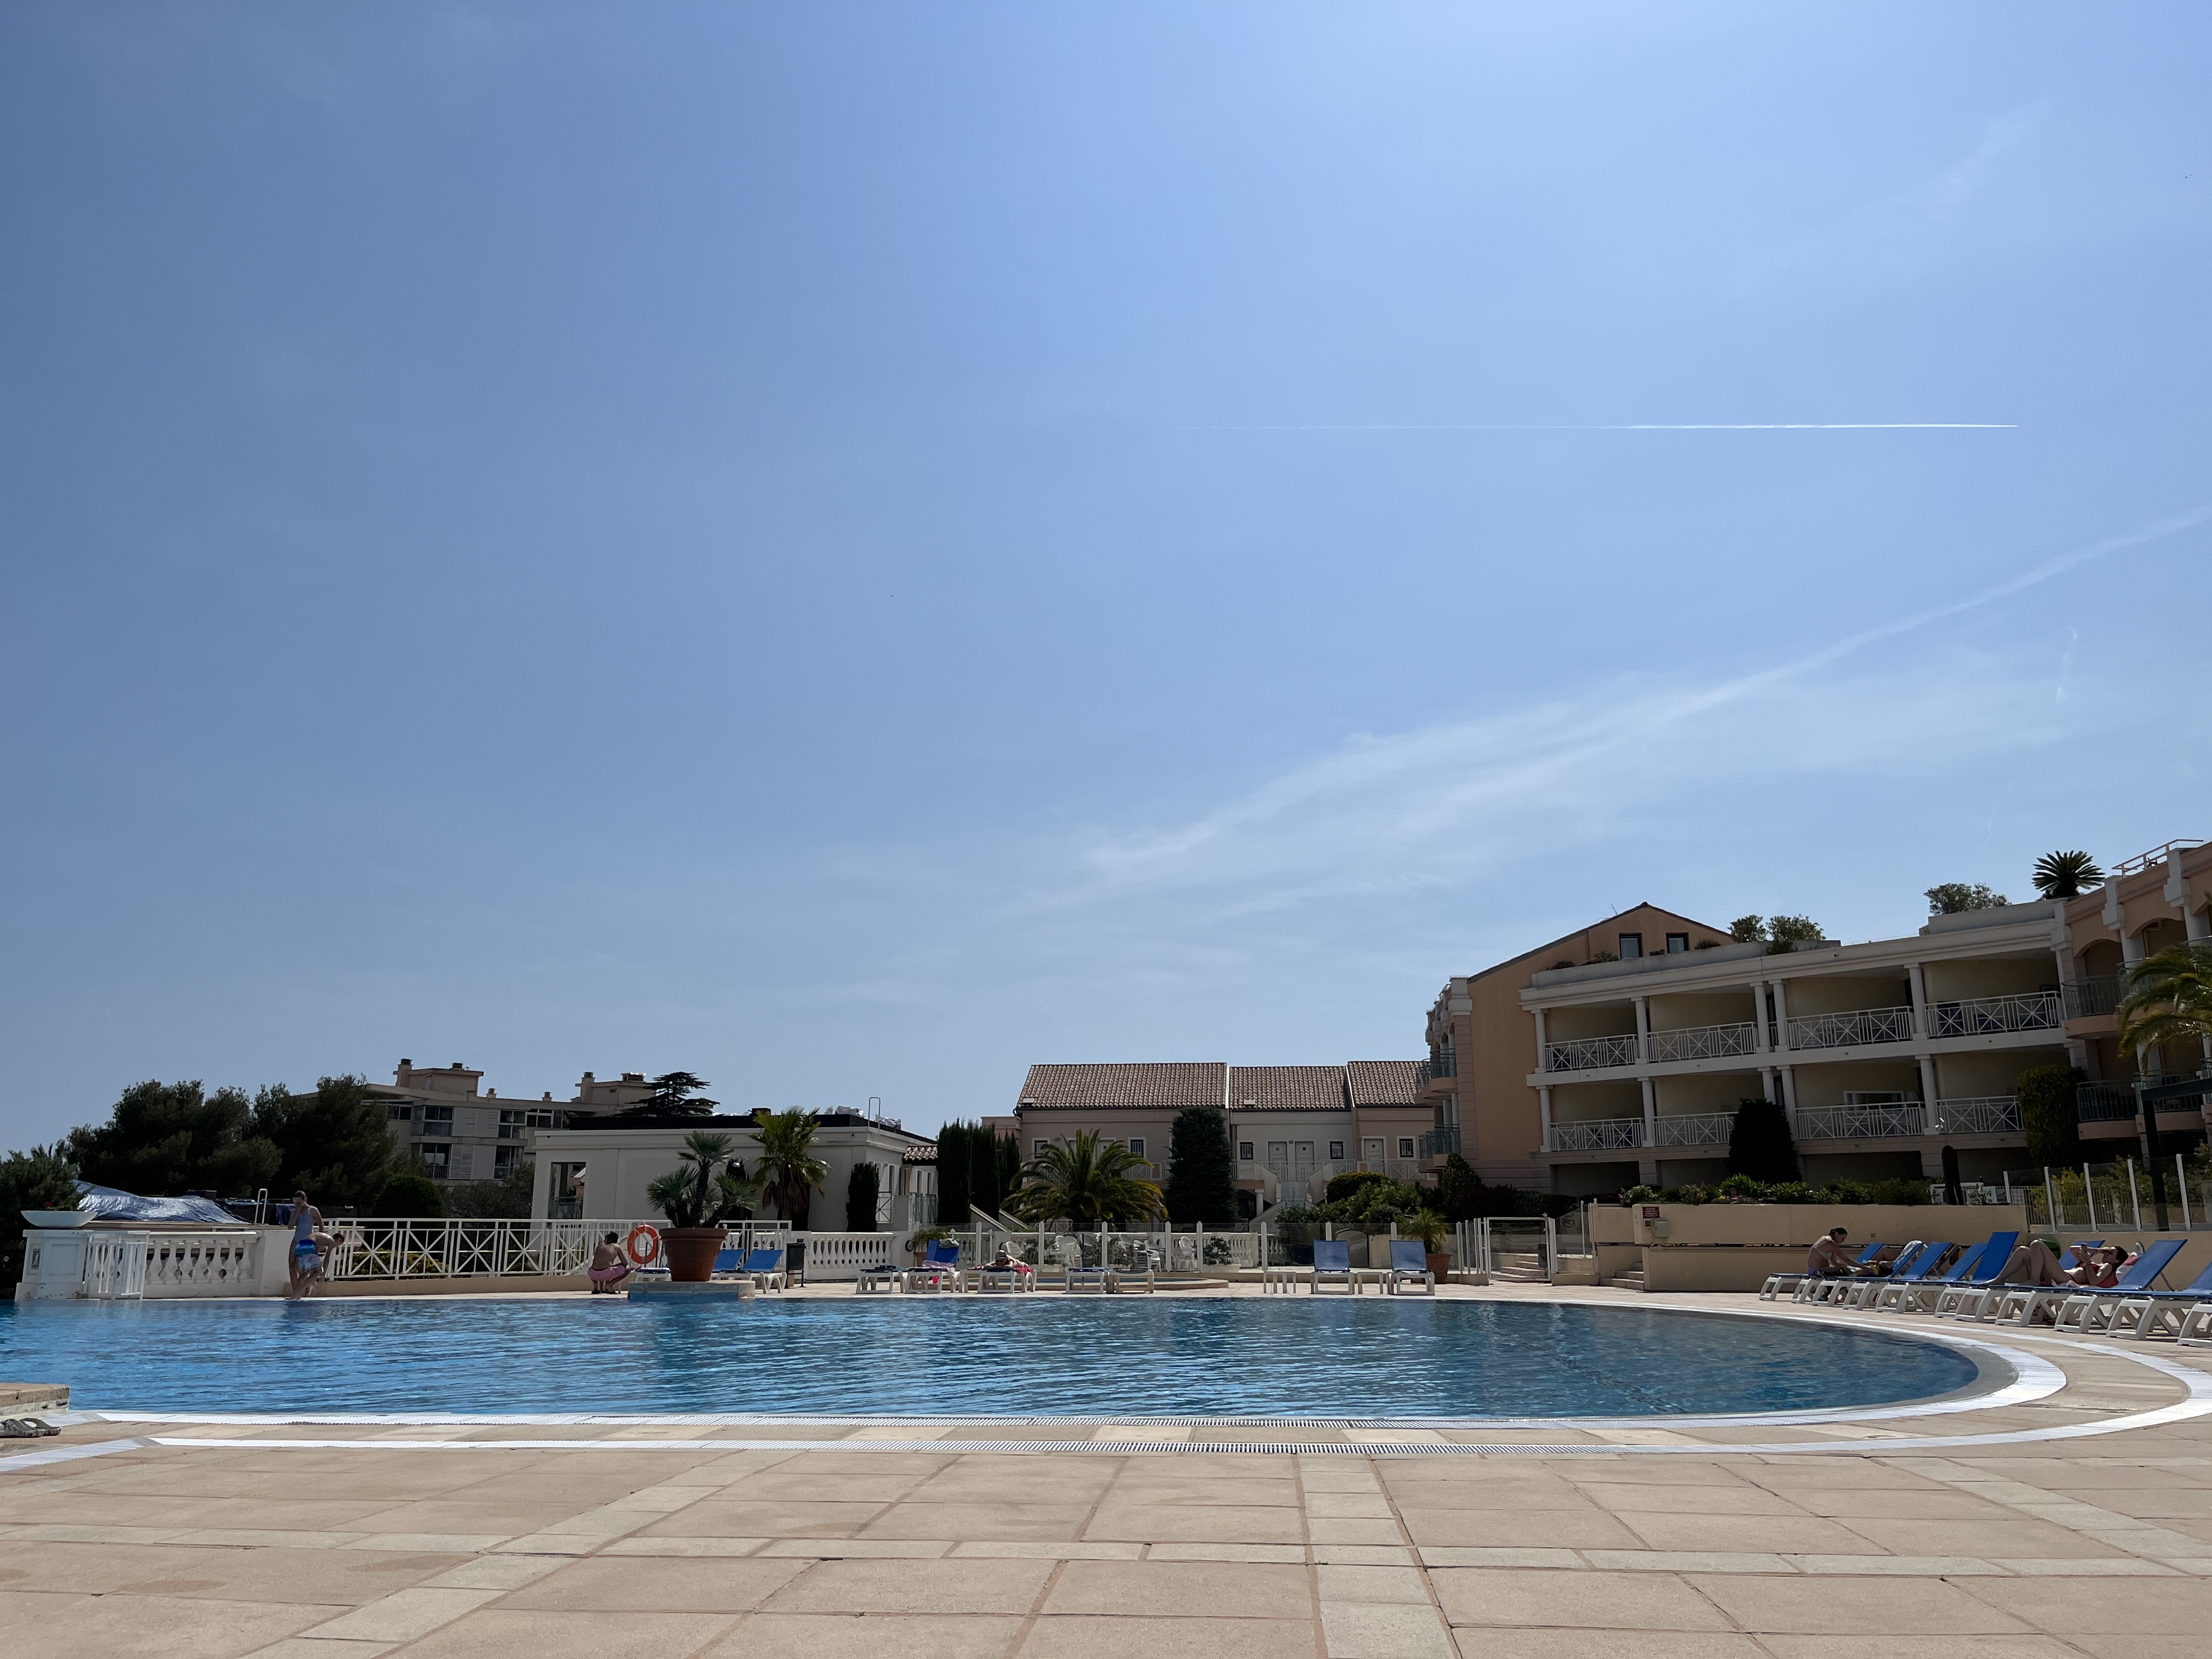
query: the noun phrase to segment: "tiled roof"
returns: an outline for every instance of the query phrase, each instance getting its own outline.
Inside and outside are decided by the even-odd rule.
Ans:
[[[1347,1108],[1343,1067],[1331,1066],[1237,1066],[1230,1070],[1228,1102],[1231,1110],[1279,1110],[1340,1111]]]
[[[1347,1062],[1345,1070],[1352,1099],[1355,1106],[1418,1105],[1423,1062],[1401,1060]]]
[[[1218,1106],[1223,1103],[1227,1066],[1222,1062],[1051,1064],[1031,1066],[1020,1095],[1021,1109],[1092,1109],[1136,1107],[1176,1109],[1193,1105]]]

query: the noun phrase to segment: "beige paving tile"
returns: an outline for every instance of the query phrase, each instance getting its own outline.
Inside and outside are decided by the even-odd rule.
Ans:
[[[723,1559],[738,1559],[756,1554],[773,1540],[754,1538],[684,1538],[660,1536],[631,1536],[609,1541],[595,1553],[600,1556],[659,1556]]]
[[[294,1633],[326,1617],[329,1609],[308,1606],[189,1600],[159,1596],[92,1595],[0,1590],[0,1651],[24,1654],[96,1653],[102,1659],[231,1659]]]
[[[868,1522],[859,1535],[870,1538],[996,1539],[1073,1540],[1079,1535],[1090,1512],[1089,1505],[1040,1504],[966,1504],[912,1500],[898,1503]]]
[[[1586,1498],[1614,1513],[1626,1515],[1647,1513],[1697,1515],[1802,1516],[1807,1513],[1793,1502],[1771,1492],[1741,1482],[1724,1484],[1635,1484],[1577,1482],[1577,1488]]]
[[[2111,1635],[2078,1634],[2069,1639],[2063,1651],[2085,1651],[2099,1659],[2203,1659],[2204,1645],[2201,1633],[2165,1636],[2131,1633]]]
[[[2075,1659],[2077,1650],[2047,1636],[2026,1634],[1988,1635],[1844,1637],[1777,1635],[1760,1638],[1765,1649],[1778,1659]],[[2149,1659],[2138,1650],[2129,1649],[2125,1659]]]
[[[1324,1600],[1320,1606],[1325,1649],[1330,1659],[1452,1659],[1453,1649],[1447,1626],[1436,1609],[1426,1603],[1342,1601]]]
[[[301,1637],[283,1638],[253,1651],[246,1659],[375,1659],[395,1650],[400,1644],[390,1642],[350,1641]]]
[[[1401,1520],[1413,1542],[1419,1546],[1469,1546],[1521,1548],[1638,1548],[1647,1542],[1617,1517],[1587,1504],[1576,1510],[1448,1510],[1401,1509]]]
[[[1379,1490],[1372,1492],[1334,1493],[1308,1492],[1303,1505],[1309,1517],[1370,1519],[1389,1519],[1394,1512],[1388,1499]]]
[[[1415,1550],[1405,1545],[1362,1545],[1322,1544],[1311,1547],[1311,1557],[1316,1563],[1340,1565],[1410,1565],[1418,1564]]]
[[[529,1611],[490,1607],[471,1613],[431,1633],[406,1650],[409,1659],[672,1659],[672,1656],[693,1654],[735,1626],[738,1620],[729,1615],[670,1613]]]
[[[769,1596],[807,1570],[806,1561],[756,1558],[739,1559],[599,1558],[574,1561],[508,1595],[503,1605],[508,1608],[738,1613],[757,1609]]]
[[[1216,1476],[1168,1480],[1150,1474],[1126,1476],[1114,1483],[1108,1504],[1173,1506],[1300,1506],[1301,1498],[1297,1481],[1288,1478],[1266,1479],[1254,1477]]]
[[[2096,1541],[2073,1529],[2007,1511],[2002,1522],[1993,1528],[1964,1527],[1948,1521],[1851,1517],[1836,1523],[1891,1552],[1902,1554],[1929,1554],[1968,1551],[2026,1558],[2113,1557],[2127,1553]]]
[[[1024,1620],[1012,1616],[841,1615],[755,1613],[705,1651],[700,1659],[882,1659],[889,1653],[904,1659],[1006,1659],[1021,1633]]]
[[[1146,1547],[1134,1541],[1087,1541],[968,1540],[956,1544],[949,1553],[973,1559],[1069,1560],[1085,1559],[1139,1559]]]
[[[1796,1572],[1814,1576],[1893,1576],[1922,1577],[2002,1576],[2009,1570],[1981,1558],[1954,1556],[1923,1557],[1881,1554],[1854,1554],[1850,1555],[1790,1555],[1784,1558]]]
[[[511,1589],[534,1581],[564,1565],[562,1558],[538,1558],[518,1556],[487,1556],[464,1562],[423,1582],[427,1587],[445,1588]]]
[[[1081,1532],[1084,1538],[1093,1540],[1182,1540],[1303,1543],[1307,1525],[1300,1510],[1294,1507],[1194,1506],[1167,1508],[1103,1504]]]
[[[1620,1517],[1647,1546],[1652,1549],[1674,1550],[1835,1554],[1883,1553],[1884,1547],[1863,1536],[1844,1523],[1808,1516],[1765,1516],[1669,1515],[1639,1513]]]
[[[1737,1573],[1787,1572],[1795,1571],[1790,1559],[1777,1553],[1711,1552],[1587,1550],[1582,1553],[1591,1566],[1606,1570],[1668,1572],[1717,1571]]]
[[[1286,1609],[1309,1608],[1312,1592],[1306,1567],[1285,1564],[1245,1563],[1183,1563],[1150,1559],[1138,1562],[1070,1562],[1062,1569],[1042,1610],[1048,1613],[1105,1614],[1137,1613],[1204,1619],[1284,1617]]]
[[[1129,1616],[1054,1615],[1038,1619],[1018,1651],[1018,1659],[1304,1659],[1315,1650],[1312,1622],[1272,1619],[1216,1619]]]
[[[922,1560],[935,1559],[951,1552],[951,1540],[945,1539],[851,1539],[844,1540],[778,1540],[769,1541],[757,1555],[769,1559],[819,1560],[839,1559]]]
[[[1802,1511],[1830,1518],[1917,1520],[2001,1525],[2018,1518],[2011,1510],[1955,1490],[1831,1487],[1799,1489],[1790,1496]]]
[[[778,1592],[768,1604],[768,1610],[779,1613],[909,1613],[921,1614],[1006,1614],[1027,1613],[1057,1566],[1052,1561],[945,1559],[922,1571],[900,1571],[867,1560],[823,1562]],[[1141,1566],[1142,1563],[1073,1563],[1066,1571],[1105,1565]]]
[[[1386,1546],[1402,1542],[1405,1536],[1395,1520],[1358,1520],[1313,1517],[1306,1521],[1306,1534],[1315,1544]]]
[[[1527,1626],[1639,1631],[1725,1631],[1730,1624],[1713,1605],[1688,1583],[1669,1575],[1595,1571],[1565,1572],[1511,1569],[1476,1570],[1449,1569],[1431,1571],[1431,1579],[1447,1618],[1453,1626]]]
[[[1538,1510],[1591,1510],[1595,1508],[1577,1486],[1564,1479],[1472,1481],[1465,1483],[1389,1481],[1389,1491],[1401,1510],[1412,1509],[1523,1512]]]
[[[2212,1581],[2197,1578],[2080,1580],[2051,1577],[1966,1583],[1961,1590],[2039,1629],[2067,1637],[2195,1636],[2201,1639],[2212,1629]]]
[[[498,1598],[502,1592],[494,1589],[416,1588],[399,1590],[329,1621],[311,1626],[309,1633],[332,1638],[377,1641],[408,1641],[425,1634]]]
[[[1324,1565],[1316,1568],[1319,1597],[1324,1601],[1410,1602],[1427,1606],[1429,1600],[1425,1580],[1419,1568],[1409,1565]]]
[[[1429,1567],[1507,1568],[1534,1568],[1581,1571],[1588,1565],[1581,1553],[1568,1548],[1503,1548],[1440,1546],[1422,1547],[1418,1553],[1424,1565]]]
[[[859,1502],[809,1502],[763,1499],[739,1501],[705,1499],[640,1528],[647,1536],[839,1537],[855,1534],[887,1506],[882,1504]]]
[[[785,1466],[745,1476],[725,1489],[726,1497],[734,1500],[795,1500],[810,1503],[823,1502],[867,1503],[880,1505],[903,1499],[922,1483],[922,1475],[884,1473],[811,1473]]]
[[[1304,1565],[1309,1553],[1304,1546],[1255,1543],[1162,1542],[1143,1547],[1146,1559],[1152,1560],[1284,1563]]]
[[[1948,1581],[1901,1577],[1875,1579],[1841,1577],[1756,1578],[1699,1575],[1689,1581],[1746,1629],[1756,1632],[1842,1635],[1853,1637],[2025,1632],[2030,1626],[1997,1610],[1996,1604],[2020,1580],[1966,1581],[1990,1584],[1993,1593],[1987,1601]]]
[[[1632,1650],[1636,1659],[1765,1659],[1766,1650],[1750,1636],[1718,1632],[1639,1632],[1630,1640],[1600,1646],[1587,1630],[1462,1627],[1453,1632],[1462,1659],[1593,1659],[1610,1652]]]

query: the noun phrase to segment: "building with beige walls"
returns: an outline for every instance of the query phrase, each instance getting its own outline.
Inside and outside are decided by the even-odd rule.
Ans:
[[[990,1120],[1018,1136],[1025,1159],[1079,1133],[1094,1133],[1131,1147],[1156,1181],[1167,1179],[1172,1123],[1181,1110],[1197,1105],[1227,1113],[1242,1189],[1254,1193],[1263,1206],[1311,1200],[1335,1174],[1370,1168],[1409,1181],[1416,1180],[1434,1114],[1420,1097],[1421,1064],[1413,1060],[1378,1060],[1334,1066],[1235,1066],[1224,1062],[1048,1064],[1030,1066],[1012,1119]]]
[[[1728,931],[1645,903],[1558,938],[1476,974],[1451,979],[1429,1011],[1425,1030],[1430,1058],[1422,1075],[1419,1097],[1431,1118],[1424,1161],[1431,1167],[1455,1151],[1462,1154],[1486,1182],[1540,1189],[1551,1185],[1540,1099],[1527,1081],[1538,1062],[1535,1030],[1520,997],[1538,973],[1611,957],[1646,963],[1726,945]]]
[[[432,1179],[444,1183],[505,1179],[528,1155],[529,1138],[538,1129],[558,1126],[572,1112],[612,1110],[641,1101],[652,1091],[642,1075],[627,1073],[618,1083],[600,1084],[585,1072],[573,1098],[557,1103],[550,1091],[537,1098],[500,1097],[496,1090],[480,1090],[483,1072],[456,1062],[447,1067],[420,1067],[404,1057],[395,1069],[393,1085],[368,1085],[368,1093],[386,1103],[396,1152],[402,1161],[416,1161]]]

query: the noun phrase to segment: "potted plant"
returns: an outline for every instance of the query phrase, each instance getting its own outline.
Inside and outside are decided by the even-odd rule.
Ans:
[[[687,1136],[678,1168],[653,1180],[647,1188],[647,1200],[662,1212],[670,1224],[662,1231],[672,1281],[696,1283],[708,1281],[726,1235],[725,1222],[750,1210],[761,1193],[760,1181],[747,1176],[741,1164],[732,1155],[733,1142],[727,1134],[696,1130]]]
[[[1424,1208],[1414,1211],[1401,1218],[1399,1225],[1402,1234],[1419,1239],[1425,1249],[1427,1269],[1440,1283],[1447,1279],[1451,1259],[1444,1247],[1450,1235],[1450,1224],[1437,1211]]]
[[[922,1265],[927,1245],[932,1243],[951,1241],[955,1236],[951,1230],[942,1227],[932,1226],[916,1231],[908,1241],[907,1247],[910,1253],[915,1266],[918,1267]]]

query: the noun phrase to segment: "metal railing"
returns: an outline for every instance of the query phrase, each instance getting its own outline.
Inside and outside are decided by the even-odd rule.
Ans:
[[[2111,878],[2114,879],[2144,872],[2166,860],[2170,853],[2192,848],[2204,844],[2202,841],[2185,839],[2169,842],[2136,856],[2121,860],[2112,870]]]
[[[1933,1110],[1931,1133],[1941,1134],[2021,1133],[2022,1120],[2018,1101],[2012,1096],[1938,1098]]]
[[[1661,1146],[1726,1146],[1731,1139],[1735,1119],[1735,1112],[1688,1114],[1659,1114],[1656,1118],[1656,1144]]]
[[[1923,1136],[1929,1133],[1926,1109],[1918,1100],[1887,1105],[1854,1105],[1796,1109],[1796,1136],[1799,1140],[1846,1139]]]
[[[1632,1034],[1571,1040],[1547,1044],[1548,1071],[1571,1071],[1634,1065],[1638,1058],[1637,1036]]]
[[[2124,994],[2118,975],[2089,976],[2064,983],[2061,988],[2066,1018],[2075,1019],[2113,1015]]]
[[[2076,1086],[2077,1121],[2084,1122],[2133,1120],[2139,1115],[2136,1084],[2154,1088],[2186,1080],[2159,1074],[2148,1074],[2134,1079],[2089,1081]],[[2203,1110],[2203,1097],[2212,1097],[2212,1079],[2205,1082],[2205,1096],[2194,1102],[2185,1098],[2156,1102],[2158,1115],[2192,1114]]]
[[[2054,991],[1936,1003],[1933,1007],[1933,1036],[1940,1037],[1987,1035],[2057,1029],[2063,1024],[2065,1016],[2063,997]]]
[[[437,1220],[364,1218],[336,1223],[326,1276],[333,1280],[573,1275],[586,1271],[597,1245],[609,1231],[626,1238],[637,1219],[549,1220],[448,1218]],[[788,1242],[793,1232],[787,1221],[749,1221],[730,1224],[726,1242],[729,1248],[771,1248]],[[649,1218],[642,1224],[660,1230],[667,1224],[663,1218]]]
[[[1913,1038],[1911,1008],[1908,1006],[1790,1018],[1788,1022],[1790,1046],[1794,1049],[1812,1049],[1905,1042]]]
[[[1457,1125],[1424,1132],[1419,1139],[1419,1156],[1422,1160],[1462,1152],[1461,1129]]]
[[[1758,1051],[1758,1025],[1751,1022],[1654,1030],[1649,1036],[1650,1057],[1654,1062],[1686,1060],[1733,1057],[1753,1054]]]
[[[1432,1050],[1431,1059],[1423,1064],[1419,1074],[1419,1081],[1424,1082],[1440,1078],[1453,1078],[1457,1075],[1456,1057],[1454,1049]]]
[[[1634,1149],[1643,1145],[1644,1120],[1636,1118],[1586,1120],[1553,1123],[1549,1150],[1555,1152],[1585,1152]]]

